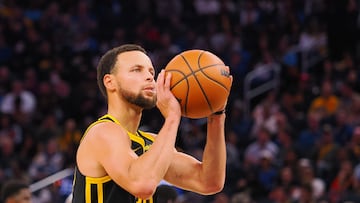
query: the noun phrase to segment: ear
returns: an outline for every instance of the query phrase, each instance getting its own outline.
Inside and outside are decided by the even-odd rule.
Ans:
[[[115,91],[116,87],[115,80],[114,76],[110,74],[105,74],[107,75],[104,75],[103,81],[104,85],[108,91],[113,92],[111,91]]]

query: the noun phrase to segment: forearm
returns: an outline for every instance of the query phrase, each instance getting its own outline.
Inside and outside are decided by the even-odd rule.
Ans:
[[[226,159],[225,132],[224,126],[225,122],[225,113],[220,115],[212,115],[208,118],[207,131],[207,140],[206,145],[204,150],[202,168],[202,180],[206,180],[207,184],[214,185],[218,187],[222,187],[225,181]]]
[[[152,180],[156,182],[160,181],[166,173],[173,158],[174,151],[174,147],[180,119],[174,118],[170,118],[165,120],[165,122],[162,128],[156,137],[154,142],[148,151],[138,158],[132,165],[133,170],[134,174],[144,174],[142,175],[147,177],[140,177],[143,179]]]

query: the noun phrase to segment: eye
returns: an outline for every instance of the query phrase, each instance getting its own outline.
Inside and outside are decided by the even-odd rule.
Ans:
[[[149,71],[154,77],[155,73],[154,69],[150,69]]]
[[[142,68],[141,66],[135,66],[130,70],[133,72],[141,72]]]

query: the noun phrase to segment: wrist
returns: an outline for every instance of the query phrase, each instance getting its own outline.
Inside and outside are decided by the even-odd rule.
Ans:
[[[173,122],[177,123],[180,123],[181,118],[182,117],[175,114],[170,114],[169,116],[165,117],[165,121],[171,123],[175,123]]]
[[[226,113],[226,111],[227,110],[223,109],[219,111],[217,111],[211,114],[212,115],[222,115]]]

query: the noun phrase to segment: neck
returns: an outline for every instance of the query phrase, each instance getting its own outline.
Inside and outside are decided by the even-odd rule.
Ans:
[[[137,131],[140,124],[140,122],[142,114],[142,109],[138,108],[139,107],[135,108],[132,106],[112,105],[109,103],[108,107],[108,111],[107,113],[115,118],[122,126],[126,130],[131,133],[135,134]]]

